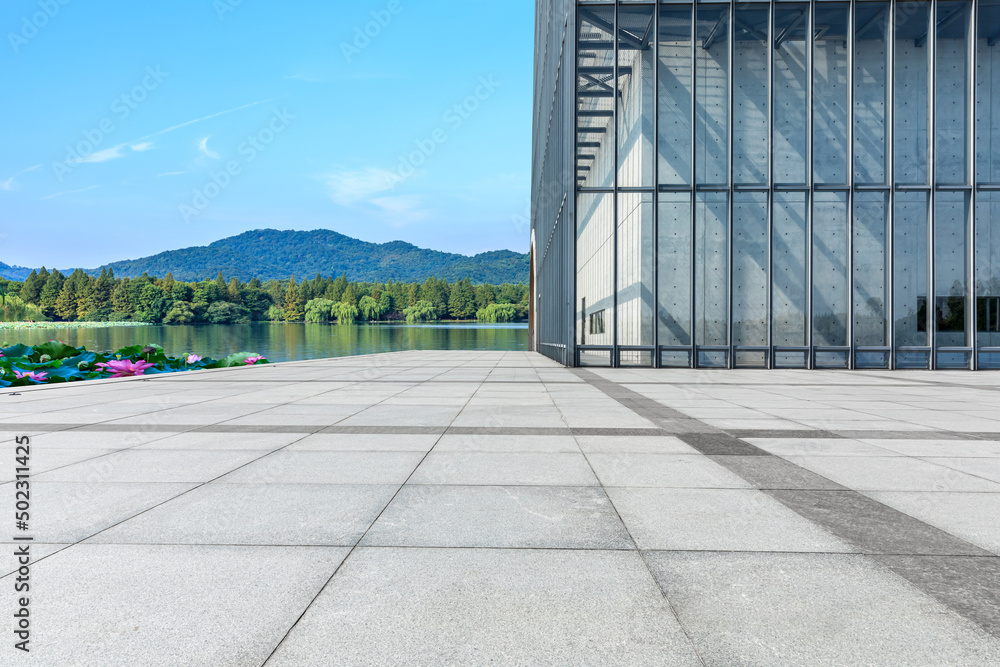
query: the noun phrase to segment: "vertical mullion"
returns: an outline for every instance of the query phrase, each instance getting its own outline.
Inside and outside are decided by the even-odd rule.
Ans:
[[[691,122],[690,134],[691,140],[691,171],[689,179],[689,258],[690,286],[689,355],[689,366],[693,368],[697,367],[696,323],[696,299],[697,295],[696,282],[696,230],[697,202],[696,191],[698,179],[697,174],[697,87],[698,83],[697,52],[696,40],[697,36],[698,4],[692,0],[691,9],[691,27],[690,31],[691,43]]]
[[[570,104],[566,107],[571,110],[567,145],[569,178],[567,214],[564,218],[566,242],[568,246],[568,260],[564,268],[572,266],[573,270],[567,286],[566,293],[572,296],[568,310],[568,336],[565,358],[568,362],[571,358],[573,367],[578,365],[578,356],[576,351],[577,339],[575,332],[576,321],[575,310],[578,296],[577,287],[579,272],[577,265],[577,209],[576,205],[577,195],[577,167],[576,162],[578,134],[576,124],[578,97],[577,91],[578,79],[577,73],[578,53],[578,23],[576,3],[571,3],[569,11],[569,16],[565,34],[572,40],[570,63],[567,68],[570,79],[566,87],[566,96],[571,97]]]
[[[653,5],[653,34],[652,38],[653,60],[653,85],[652,89],[653,101],[653,135],[652,139],[653,179],[652,209],[653,221],[652,241],[653,261],[652,271],[653,283],[652,287],[653,297],[651,323],[652,329],[653,354],[652,364],[654,368],[660,368],[659,335],[658,317],[659,313],[659,156],[659,144],[660,138],[659,127],[660,57],[660,5]]]
[[[727,358],[727,368],[734,368],[734,362],[732,309],[733,295],[733,217],[735,188],[734,183],[734,137],[733,133],[734,121],[734,98],[735,26],[735,5],[731,3],[728,7],[729,14],[727,24],[728,61],[727,76],[727,193],[727,305],[726,346],[728,347]]]
[[[855,65],[855,5],[852,1],[848,7],[847,36],[847,107],[848,121],[846,130],[847,142],[847,162],[846,183],[848,188],[847,201],[848,230],[847,235],[847,300],[846,305],[847,321],[848,369],[855,369],[856,352],[854,295],[855,285],[854,267],[855,239],[854,230],[855,226],[854,205],[855,196],[854,183],[854,124],[855,120],[854,97]]]
[[[976,281],[977,268],[976,263],[976,210],[978,197],[976,187],[976,111],[977,91],[976,87],[978,59],[978,7],[980,0],[973,0],[970,4],[970,17],[968,31],[968,57],[969,76],[967,80],[968,90],[966,101],[969,107],[966,119],[968,136],[967,141],[966,182],[970,187],[969,208],[968,267],[969,281],[966,324],[969,330],[969,345],[972,349],[970,365],[971,370],[979,370],[978,337],[978,291]]]
[[[806,74],[806,170],[805,179],[807,200],[806,205],[806,295],[806,344],[809,349],[807,367],[811,369],[815,367],[815,355],[813,331],[813,292],[814,288],[813,271],[813,220],[814,193],[813,136],[813,118],[814,46],[815,4],[814,0],[809,4],[804,47]]]
[[[936,284],[935,268],[936,262],[935,252],[936,208],[936,153],[935,149],[937,140],[936,115],[937,19],[938,0],[931,0],[927,42],[928,56],[928,165],[927,175],[929,188],[928,201],[928,273],[927,322],[926,327],[929,335],[930,351],[930,361],[929,368],[934,371],[937,367]]]
[[[614,6],[613,33],[611,40],[613,51],[613,126],[612,137],[613,158],[612,230],[613,246],[612,269],[612,301],[613,311],[612,315],[613,329],[611,360],[611,367],[618,367],[619,363],[618,342],[620,338],[618,308],[618,236],[619,214],[618,198],[619,172],[618,137],[619,129],[619,38],[618,22],[620,4],[616,2]]]
[[[774,63],[775,51],[774,44],[776,0],[770,0],[767,49],[768,69],[767,92],[768,125],[767,130],[767,192],[766,196],[767,234],[767,295],[766,300],[767,344],[767,368],[774,368],[775,357],[773,335],[774,330],[773,317],[773,264],[774,258],[773,219],[774,195],[774,78]]]
[[[886,302],[888,345],[890,349],[889,370],[896,370],[895,307],[895,269],[894,238],[895,222],[894,218],[896,193],[895,181],[894,138],[895,108],[895,64],[896,0],[891,0],[888,11],[889,15],[886,31],[886,58],[887,58],[885,123],[886,141],[884,145],[886,173],[886,185],[888,186],[886,246],[887,291]]]

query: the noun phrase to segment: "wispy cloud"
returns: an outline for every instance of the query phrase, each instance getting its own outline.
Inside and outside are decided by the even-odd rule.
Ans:
[[[221,155],[218,153],[209,149],[207,145],[208,141],[212,136],[206,136],[197,142],[199,151],[208,157],[216,160],[221,159]]]
[[[179,129],[224,115],[272,101],[270,98],[222,111],[174,125],[131,141],[124,142],[115,146],[105,149],[77,159],[69,160],[73,163],[96,163],[103,162],[124,157],[124,149],[129,148],[134,152],[141,152],[151,149],[154,144],[149,140],[175,131]]]
[[[168,172],[162,173],[157,175],[158,178],[170,176],[181,175],[190,173],[186,171],[174,171],[172,172]]]
[[[369,199],[374,195],[392,190],[399,181],[398,175],[392,170],[370,167],[361,170],[336,172],[325,177],[325,181],[329,190],[331,198],[337,203],[345,206]]]
[[[34,171],[42,167],[42,165],[36,165],[22,170],[16,173],[5,181],[0,182],[0,190],[7,191],[14,191],[14,181],[20,175]]]
[[[88,187],[64,192],[56,193],[42,198],[43,201],[60,197],[67,195],[79,193],[84,192],[95,189],[99,187],[98,185],[93,185]]]

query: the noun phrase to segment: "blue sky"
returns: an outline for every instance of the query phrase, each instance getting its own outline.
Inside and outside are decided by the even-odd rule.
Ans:
[[[330,229],[375,243],[399,239],[421,246],[467,254],[500,248],[527,251],[529,231],[526,216],[529,195],[533,32],[533,0],[201,0],[147,2],[64,0],[4,0],[0,9],[0,88],[6,92],[0,134],[0,261],[21,266],[95,267],[101,263],[206,243],[250,229]]]

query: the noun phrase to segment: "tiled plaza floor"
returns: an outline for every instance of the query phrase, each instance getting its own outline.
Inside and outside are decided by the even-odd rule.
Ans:
[[[0,394],[0,513],[9,510],[0,594],[1,664],[76,665],[1000,665],[1000,376],[994,373],[567,369],[531,353],[410,352],[17,390]],[[32,488],[31,655],[12,649],[15,565],[13,555],[14,437],[31,435]]]

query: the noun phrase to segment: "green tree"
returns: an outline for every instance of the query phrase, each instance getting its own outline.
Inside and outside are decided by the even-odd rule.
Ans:
[[[43,266],[40,274],[33,269],[25,280],[19,294],[21,300],[26,304],[38,304],[44,285],[48,278],[48,272]]]
[[[354,324],[360,314],[357,307],[343,302],[334,302],[331,311],[331,315],[336,318],[338,324]]]
[[[227,301],[220,301],[210,305],[205,317],[208,322],[214,324],[238,324],[250,322],[250,313],[245,307],[234,304]]]
[[[517,310],[514,304],[501,304],[493,303],[477,311],[477,321],[484,323],[500,323],[513,322],[517,316]]]
[[[128,278],[117,281],[112,291],[112,313],[116,321],[128,321],[135,312],[132,297],[130,293],[130,282]]]
[[[274,303],[268,293],[259,287],[248,287],[244,289],[243,300],[243,304],[250,312],[252,321],[261,321],[267,319],[266,315],[268,310]]]
[[[195,314],[192,309],[190,303],[185,301],[174,301],[170,309],[163,318],[163,324],[191,324],[195,319]]]
[[[438,314],[433,303],[423,300],[417,302],[414,306],[407,307],[403,312],[408,323],[417,323],[430,321],[434,321],[438,319]]]
[[[457,319],[469,319],[475,315],[476,311],[476,294],[469,278],[464,278],[453,285],[451,291],[449,302],[449,309],[451,316]]]
[[[48,318],[54,317],[58,298],[66,279],[64,275],[57,270],[53,270],[46,280],[41,292],[39,299],[39,304]]]
[[[492,285],[485,283],[476,287],[476,305],[477,309],[485,308],[491,304],[495,303],[497,300],[496,290]]]
[[[231,303],[238,305],[243,305],[243,297],[240,284],[236,278],[231,278],[227,287],[227,300]]]
[[[358,307],[359,300],[353,282],[347,286],[342,295],[340,301],[350,306]]]
[[[305,321],[308,323],[329,323],[333,306],[335,302],[322,298],[310,300],[307,304],[305,311]]]
[[[363,317],[369,321],[378,320],[383,314],[380,303],[370,296],[365,296],[360,299],[358,309]]]
[[[71,278],[66,280],[55,305],[55,312],[56,316],[65,321],[69,322],[74,321],[77,317],[77,304],[76,289],[77,281],[73,280],[71,275]]]
[[[112,305],[111,298],[115,279],[112,271],[102,267],[100,275],[95,281],[88,295],[85,305],[86,312],[84,316],[88,321],[106,321],[112,312]]]
[[[299,305],[299,295],[294,275],[292,275],[290,282],[285,294],[284,303],[284,316],[286,321],[291,322],[300,322],[303,318],[304,314]]]

